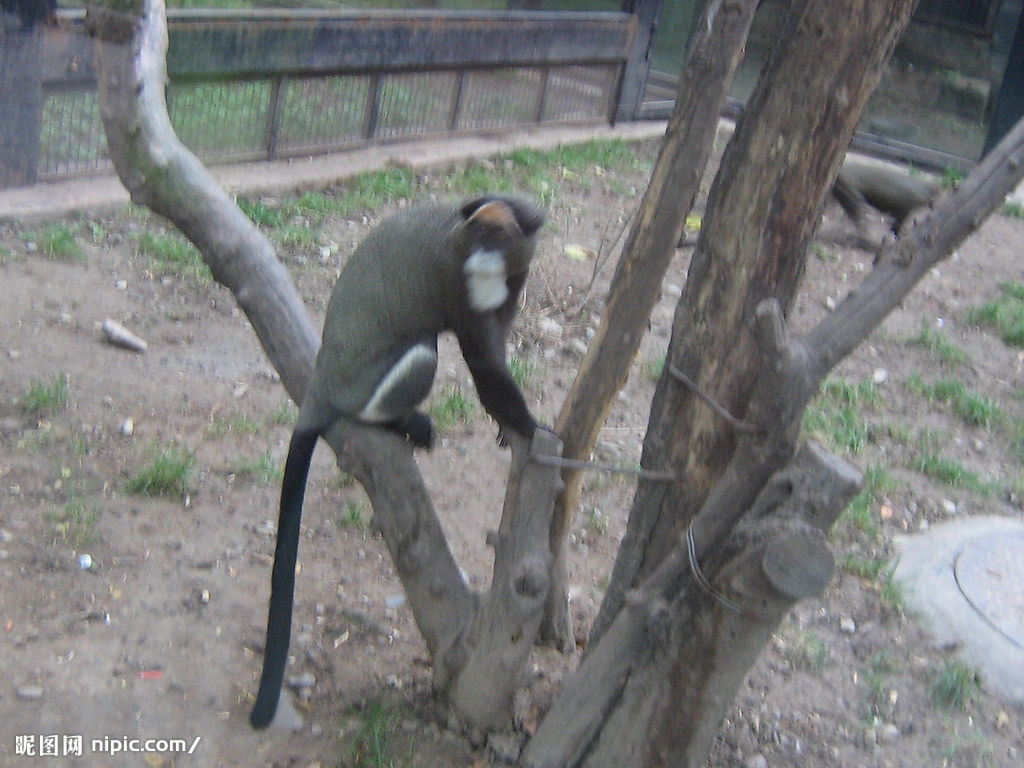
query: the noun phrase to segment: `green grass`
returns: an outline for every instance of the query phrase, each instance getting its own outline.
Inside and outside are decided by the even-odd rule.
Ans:
[[[889,676],[896,671],[896,666],[890,655],[884,652],[880,652],[872,655],[864,672],[863,677],[867,690],[866,694],[867,718],[869,722],[891,721],[897,700],[892,695],[888,682]]]
[[[881,533],[880,523],[875,511],[884,493],[895,486],[893,479],[883,467],[871,464],[864,472],[863,487],[850,503],[840,518],[837,530],[838,535],[844,538],[852,538],[862,542],[873,544],[879,542]]]
[[[194,246],[181,235],[174,233],[166,233],[148,229],[139,237],[136,247],[136,255],[147,259],[152,270],[161,276],[172,276],[186,281],[204,285],[212,281],[212,273]]]
[[[932,685],[932,698],[940,706],[951,709],[966,711],[970,705],[977,697],[980,691],[978,673],[971,667],[956,659],[948,659],[938,673]]]
[[[829,659],[830,655],[828,644],[812,631],[800,632],[792,642],[787,645],[786,656],[795,667],[809,671],[816,672],[824,669]]]
[[[39,253],[50,259],[65,261],[84,261],[86,256],[78,241],[75,228],[68,224],[59,222],[45,225],[34,232],[28,238],[36,243]]]
[[[20,409],[28,415],[35,417],[51,415],[68,407],[70,401],[69,396],[69,376],[61,372],[48,382],[33,379],[18,402]]]
[[[984,496],[989,496],[995,491],[996,485],[991,481],[985,480],[956,461],[945,456],[931,448],[926,447],[918,450],[908,463],[910,468],[921,473],[932,480],[951,487],[965,489]]]
[[[958,379],[940,379],[927,385],[919,376],[915,375],[908,378],[907,385],[910,389],[923,395],[931,401],[937,401],[951,406],[955,414],[968,424],[989,428],[1004,418],[1001,409],[996,400],[971,391]]]
[[[275,228],[283,226],[287,220],[287,212],[276,206],[269,206],[258,200],[251,200],[244,198],[237,198],[236,202],[249,219],[259,226],[270,228]]]
[[[924,349],[932,360],[955,367],[968,363],[969,359],[967,353],[954,342],[944,333],[923,320],[919,326],[917,334],[907,340],[907,344]]]
[[[278,407],[268,415],[267,421],[271,424],[283,426],[289,426],[294,424],[298,414],[298,408],[289,400],[282,400]]]
[[[1024,283],[1003,283],[999,286],[1003,295],[969,312],[968,317],[969,321],[978,325],[993,329],[1004,342],[1011,346],[1024,347]]]
[[[252,479],[263,485],[269,485],[280,481],[283,475],[283,468],[274,459],[269,450],[256,458],[235,462],[231,470],[234,475],[241,477]]]
[[[157,496],[185,496],[189,493],[191,476],[195,465],[195,458],[190,451],[175,445],[171,445],[157,450],[152,461],[129,479],[125,487],[128,492],[150,497]]]
[[[99,517],[99,508],[95,502],[77,493],[70,493],[67,502],[59,509],[52,512],[49,517],[50,521],[54,526],[56,532],[76,549],[91,543],[95,540],[95,524]]]
[[[648,360],[644,366],[644,374],[647,379],[651,381],[656,382],[660,379],[664,371],[667,359],[667,355],[663,353]]]
[[[348,500],[344,504],[340,509],[336,508],[333,513],[333,521],[338,528],[355,528],[360,529],[365,528],[369,525],[369,520],[363,516],[365,505],[359,502]]]
[[[264,424],[251,418],[246,414],[237,414],[225,417],[215,416],[205,431],[211,437],[220,437],[229,433],[255,435],[262,432]]]
[[[1000,214],[1013,218],[1024,218],[1024,205],[1018,202],[1007,202],[998,209]]]
[[[528,385],[535,373],[536,369],[535,365],[526,358],[514,354],[509,357],[509,368],[514,379],[520,388],[524,388]]]
[[[409,759],[399,761],[394,755],[397,750],[394,744],[394,738],[398,731],[398,718],[394,709],[378,701],[370,701],[360,715],[361,725],[349,750],[348,757],[342,764],[354,768],[398,768],[409,763]]]
[[[880,400],[875,384],[870,381],[852,383],[839,379],[830,379],[823,383],[821,392],[810,404],[805,413],[803,427],[805,431],[821,435],[832,447],[852,453],[858,453],[874,440],[874,430],[861,415],[862,408],[875,405]]]
[[[436,432],[443,434],[458,424],[468,423],[472,418],[475,411],[474,401],[457,387],[451,387],[446,389],[430,403],[426,413],[432,418]]]

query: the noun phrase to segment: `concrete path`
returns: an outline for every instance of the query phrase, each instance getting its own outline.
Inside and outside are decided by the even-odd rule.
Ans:
[[[983,688],[1017,705],[1024,705],[1024,522],[1007,517],[979,516],[937,524],[926,532],[896,538],[899,560],[893,576],[901,585],[909,607],[922,618],[939,645],[956,645],[963,660],[981,672]]]
[[[259,162],[214,166],[210,170],[223,187],[231,194],[276,194],[327,187],[360,173],[394,165],[419,170],[481,159],[523,148],[546,150],[565,144],[576,144],[595,139],[636,140],[664,135],[666,123],[661,121],[627,123],[617,126],[537,126],[511,130],[497,135],[459,137],[442,140],[417,140],[376,145],[344,152],[269,162]],[[111,173],[11,189],[0,189],[0,220],[29,223],[115,209],[129,203],[129,195],[115,175]]]

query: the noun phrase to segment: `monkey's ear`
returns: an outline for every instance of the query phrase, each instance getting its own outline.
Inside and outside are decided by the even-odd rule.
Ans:
[[[510,234],[523,234],[531,237],[544,222],[545,216],[543,212],[529,203],[515,198],[487,197],[474,200],[462,206],[462,215],[469,222],[474,222],[485,227],[502,230]]]

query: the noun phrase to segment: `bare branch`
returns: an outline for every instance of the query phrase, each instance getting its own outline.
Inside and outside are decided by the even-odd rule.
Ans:
[[[952,193],[939,198],[927,216],[916,221],[897,238],[884,245],[876,266],[863,282],[806,336],[804,342],[814,363],[816,376],[820,379],[869,335],[904,298],[919,280],[937,263],[945,258],[997,208],[1024,178],[1024,121],[1020,121]]]

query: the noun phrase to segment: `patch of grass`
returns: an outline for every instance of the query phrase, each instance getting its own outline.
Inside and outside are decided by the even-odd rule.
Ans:
[[[269,485],[275,482],[279,482],[283,475],[283,468],[274,459],[269,450],[254,459],[244,460],[236,462],[231,470],[234,475],[253,479],[263,485]]]
[[[289,221],[274,231],[273,239],[279,247],[295,251],[310,251],[317,247],[320,235],[320,230],[301,222]]]
[[[398,729],[398,718],[393,709],[378,701],[370,701],[360,715],[361,723],[360,728],[349,750],[348,759],[342,764],[356,768],[398,768],[403,764],[408,764],[407,759],[399,762],[394,755],[396,748],[393,742]]]
[[[833,263],[838,262],[840,256],[816,243],[811,246],[812,253],[818,260],[824,263]]]
[[[273,229],[283,226],[287,220],[287,213],[278,206],[269,206],[258,200],[251,200],[241,197],[236,199],[236,203],[251,221],[260,226]]]
[[[430,403],[426,413],[432,418],[436,431],[443,434],[456,425],[468,423],[473,416],[475,409],[474,401],[455,386],[446,389]]]
[[[990,495],[994,492],[996,485],[990,481],[985,480],[956,461],[940,454],[928,448],[916,452],[908,464],[910,468],[923,474],[931,479],[954,488],[962,488],[986,496]]]
[[[1003,295],[999,298],[986,303],[970,312],[968,316],[969,321],[978,325],[994,329],[1004,342],[1012,346],[1024,347],[1024,283],[1001,283],[1000,288]]]
[[[1003,416],[1000,406],[996,400],[971,391],[958,379],[941,379],[927,385],[916,374],[908,379],[907,386],[931,400],[948,404],[961,419],[974,426],[990,427],[996,422],[1002,420]]]
[[[212,273],[194,246],[182,236],[175,233],[167,233],[151,230],[147,230],[140,236],[136,246],[136,254],[147,259],[153,271],[162,275],[175,277],[202,285],[212,282]]]
[[[886,560],[852,553],[848,553],[840,559],[840,566],[847,572],[867,581],[873,582],[877,581],[887,565]]]
[[[1024,218],[1024,206],[1019,202],[1012,201],[1003,204],[998,210],[1002,215],[1014,218]]]
[[[364,518],[364,514],[365,504],[356,501],[348,500],[344,504],[340,509],[336,508],[333,513],[333,521],[338,528],[356,528],[360,529],[368,527],[369,522],[368,518]]]
[[[90,543],[95,540],[95,524],[99,517],[99,507],[91,500],[77,493],[70,493],[67,501],[62,508],[53,511],[50,516],[50,520],[59,535],[77,549]]]
[[[35,417],[40,417],[53,414],[68,407],[69,403],[69,378],[67,374],[59,373],[49,382],[33,379],[18,402],[19,408],[28,415]]]
[[[532,378],[536,369],[535,365],[526,358],[514,354],[509,357],[509,368],[513,378],[520,388],[525,388]]]
[[[978,673],[968,665],[956,659],[948,659],[938,673],[932,685],[932,696],[934,701],[942,707],[966,711],[970,705],[977,697],[980,691],[980,679]]]
[[[298,410],[296,406],[289,400],[283,400],[277,408],[267,416],[268,423],[278,425],[292,425],[297,418]]]
[[[875,405],[879,399],[876,386],[870,381],[852,383],[839,379],[830,379],[823,384],[821,392],[808,407],[805,413],[803,427],[805,431],[819,434],[834,447],[853,453],[858,453],[874,440],[874,430],[861,415],[861,407]]]
[[[648,360],[644,367],[644,375],[648,380],[656,382],[660,379],[664,371],[667,359],[667,354],[661,354]]]
[[[923,320],[919,325],[916,335],[907,340],[908,344],[924,349],[933,360],[955,367],[969,362],[969,358],[966,352],[962,349],[944,333]]]
[[[815,633],[807,631],[799,633],[791,644],[787,646],[787,656],[793,665],[801,669],[817,672],[824,669],[829,659],[830,653],[828,644]]]
[[[947,765],[969,768],[992,768],[996,765],[994,755],[994,749],[991,743],[987,741],[984,735],[978,732],[973,732],[966,736],[961,735],[958,729],[949,737],[948,745],[941,750]]]
[[[190,451],[175,445],[171,445],[155,451],[154,459],[127,481],[125,488],[128,492],[151,497],[156,496],[186,496],[189,492],[189,484],[196,460]]]
[[[227,417],[215,416],[207,427],[206,432],[211,437],[220,437],[229,433],[256,435],[260,433],[263,428],[263,423],[252,419],[247,414],[238,414]]]
[[[588,507],[584,524],[586,530],[598,535],[603,535],[608,532],[609,522],[608,517],[600,509],[592,505]]]
[[[882,466],[872,465],[864,471],[864,480],[862,489],[854,498],[841,516],[838,531],[846,538],[852,537],[873,544],[878,542],[881,535],[879,522],[875,510],[883,493],[894,486],[892,478]]]
[[[359,211],[376,209],[384,205],[396,202],[400,199],[413,197],[417,188],[415,175],[409,168],[389,168],[384,170],[359,174],[341,188],[341,195],[332,205],[332,209],[340,213],[349,214]]]
[[[75,229],[66,223],[57,222],[42,226],[31,235],[30,239],[37,243],[39,252],[47,258],[64,261],[84,261],[86,256],[79,243]]]
[[[888,678],[896,669],[892,658],[884,652],[872,654],[863,676],[867,689],[866,699],[868,720],[873,722],[888,721],[892,719],[896,701],[895,692],[888,687]]]

